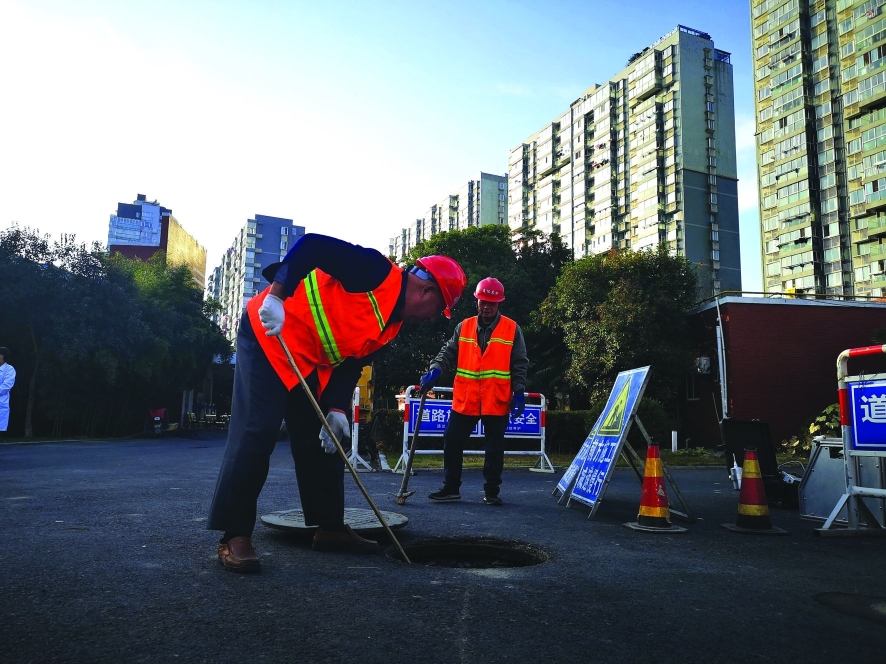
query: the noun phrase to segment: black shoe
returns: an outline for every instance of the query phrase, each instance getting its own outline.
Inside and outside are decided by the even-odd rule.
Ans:
[[[503,502],[499,496],[492,496],[486,495],[483,500],[484,504],[488,505],[497,506],[501,506]]]
[[[462,499],[458,489],[449,489],[444,486],[441,490],[428,495],[429,499],[437,501],[453,501]]]
[[[321,552],[336,551],[342,552],[374,554],[379,553],[380,548],[376,541],[362,538],[350,526],[345,525],[343,530],[335,532],[328,532],[318,528],[312,542],[312,550]]]

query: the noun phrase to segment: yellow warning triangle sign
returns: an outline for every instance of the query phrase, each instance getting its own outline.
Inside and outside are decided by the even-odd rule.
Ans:
[[[626,415],[628,398],[630,390],[631,380],[626,380],[618,396],[610,408],[606,413],[599,431],[600,435],[611,436],[616,436],[620,435]]]

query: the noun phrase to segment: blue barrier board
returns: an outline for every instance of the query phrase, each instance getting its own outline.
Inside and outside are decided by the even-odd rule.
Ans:
[[[583,466],[595,434],[602,420],[603,413],[601,413],[591,431],[577,454],[558,483],[556,488],[562,494],[568,492],[578,472]]]
[[[574,499],[593,508],[592,516],[604,492],[621,451],[647,383],[650,369],[648,366],[619,373],[600,418],[583,446],[584,458],[578,471],[569,498]]]
[[[886,380],[874,380],[849,383],[849,394],[852,413],[852,450],[886,451]]]
[[[445,431],[452,408],[452,400],[426,399],[419,436],[442,436]],[[541,437],[541,405],[526,405],[524,412],[520,417],[511,417],[505,435],[509,437],[518,437],[537,438]],[[409,416],[407,434],[411,436],[414,432],[420,404],[420,400],[408,400]],[[482,422],[478,422],[471,435],[479,437],[484,435]]]

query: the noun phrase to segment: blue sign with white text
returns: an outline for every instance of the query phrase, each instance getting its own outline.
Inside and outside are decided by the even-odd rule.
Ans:
[[[852,410],[852,449],[859,450],[886,451],[886,380],[875,380],[849,383],[849,399]]]
[[[615,466],[647,382],[650,366],[619,373],[602,414],[583,447],[584,459],[577,473],[570,497],[594,508],[599,501]]]
[[[426,399],[420,430],[420,436],[442,436],[445,431],[452,408],[452,400]],[[511,417],[505,435],[509,437],[516,437],[539,438],[541,434],[541,406],[527,404],[523,414],[516,418]],[[420,401],[411,399],[408,403],[409,409],[409,420],[407,430],[408,435],[414,434]],[[471,434],[474,437],[484,436],[482,422],[478,422]]]

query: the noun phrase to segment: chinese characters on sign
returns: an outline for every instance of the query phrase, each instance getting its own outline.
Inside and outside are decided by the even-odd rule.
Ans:
[[[849,383],[850,400],[852,411],[852,448],[856,450],[886,451],[886,380],[875,380],[853,382]]]
[[[568,494],[569,500],[574,499],[591,507],[593,515],[598,506],[620,454],[647,383],[650,366],[619,373],[614,384],[605,407],[579,453],[557,486],[564,495]]]
[[[442,436],[446,428],[451,411],[452,402],[448,400],[436,399],[426,399],[420,430],[420,436]],[[511,418],[506,431],[506,436],[513,437],[531,437],[536,438],[541,435],[541,405],[526,405],[524,413],[520,417]],[[418,416],[419,400],[412,400],[408,402],[410,415],[408,426],[408,434],[412,435],[415,430],[415,422]],[[471,435],[475,437],[483,436],[482,422],[478,422]]]

